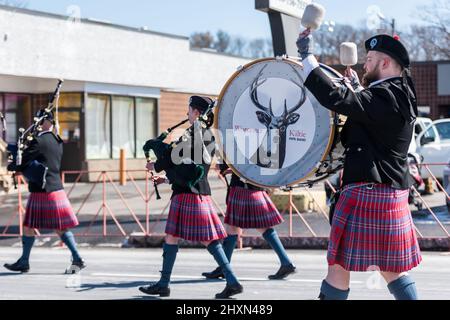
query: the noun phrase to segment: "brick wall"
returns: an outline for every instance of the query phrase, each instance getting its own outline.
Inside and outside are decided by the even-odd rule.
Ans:
[[[185,93],[181,93],[165,91],[161,91],[161,97],[159,103],[159,128],[160,132],[162,132],[184,120],[187,119],[188,106],[189,98],[193,95],[199,95],[208,96],[212,98],[216,98],[216,97],[204,94]],[[189,127],[189,124],[184,124],[186,125],[180,127],[185,129]],[[174,135],[170,138],[175,139],[178,137]]]
[[[413,79],[415,83],[418,96],[418,102],[419,106],[431,106],[431,118],[436,119],[442,117],[447,117],[449,116],[447,108],[450,108],[450,96],[438,96],[438,71],[437,73],[438,63],[434,62],[420,62],[412,64],[412,68],[411,70]]]
[[[164,130],[175,125],[181,121],[187,118],[188,104],[189,99],[192,94],[186,93],[181,93],[162,91],[161,96],[159,103],[159,128],[160,132],[166,131]],[[187,128],[189,124],[185,124],[182,128]]]

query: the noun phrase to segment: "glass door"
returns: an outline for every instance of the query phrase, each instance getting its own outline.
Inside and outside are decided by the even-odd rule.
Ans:
[[[6,120],[7,127],[7,131],[5,135],[5,141],[9,143],[16,143],[17,141],[19,128],[28,128],[31,124],[32,120],[31,99],[31,95],[19,94],[4,94],[4,113]]]
[[[82,146],[81,127],[82,93],[62,93],[59,102],[59,120],[60,128],[59,133],[64,142],[64,152],[61,166],[61,170],[66,171],[74,171],[81,170],[83,158]]]

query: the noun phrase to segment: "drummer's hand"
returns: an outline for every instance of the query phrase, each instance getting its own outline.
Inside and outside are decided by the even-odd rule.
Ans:
[[[225,171],[221,171],[221,168],[219,164],[216,164],[216,170],[219,171],[220,175],[225,177],[227,175],[232,173],[232,170],[229,168],[228,167]]]
[[[347,68],[344,73],[344,76],[349,79],[350,82],[352,86],[355,90],[360,87],[361,87],[361,84],[357,72],[350,68]]]
[[[303,60],[310,55],[312,55],[313,45],[313,38],[311,34],[311,30],[310,29],[306,29],[305,31],[300,34],[298,39],[297,40],[296,44],[298,49],[298,52],[300,56]]]
[[[229,168],[223,171],[220,171],[220,175],[223,177],[227,177],[226,176],[233,173],[233,171]]]
[[[153,162],[148,162],[146,166],[147,170],[151,171],[155,171],[155,165],[154,167],[155,163]]]
[[[158,185],[166,183],[169,183],[168,179],[164,176],[153,176],[152,179],[153,183],[156,183]]]

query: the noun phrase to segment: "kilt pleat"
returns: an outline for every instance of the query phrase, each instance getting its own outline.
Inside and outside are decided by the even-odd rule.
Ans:
[[[211,197],[206,195],[201,196],[194,194],[179,194],[172,197],[168,219],[166,225],[165,232],[175,237],[191,241],[201,242],[206,241],[212,241],[226,238],[227,235],[223,225],[214,208]]]
[[[23,225],[30,228],[38,229],[63,230],[75,227],[79,224],[78,220],[74,213],[69,200],[64,190],[48,193],[31,193],[27,203],[25,218]]]
[[[268,192],[263,191],[247,189],[240,187],[232,187],[229,194],[227,206],[227,210],[225,220],[226,224],[244,229],[262,229],[269,228],[281,224],[284,220],[267,193]]]
[[[337,204],[335,214],[333,219],[328,250],[328,265],[338,264],[348,271],[361,271],[376,270],[399,273],[408,271],[420,264],[422,259],[408,203],[408,190],[396,190],[387,185],[376,184],[371,188],[354,184],[346,187],[342,193]]]

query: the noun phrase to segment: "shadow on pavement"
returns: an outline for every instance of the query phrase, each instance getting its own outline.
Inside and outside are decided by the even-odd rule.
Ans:
[[[115,282],[117,283],[110,282],[98,283],[94,284],[84,283],[80,286],[80,289],[76,291],[78,292],[82,292],[96,289],[109,288],[131,288],[136,287],[137,291],[139,286],[147,285],[149,281],[134,281],[132,282]]]
[[[0,277],[15,276],[19,276],[23,275],[21,273],[9,272],[0,272]]]
[[[125,299],[125,300],[140,301],[162,301],[167,299],[162,299],[158,297],[154,296],[134,296],[134,297],[127,299]],[[124,299],[117,299],[115,300],[108,300],[111,301],[119,301]]]

